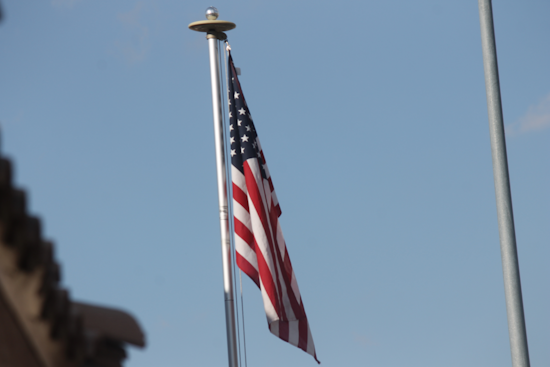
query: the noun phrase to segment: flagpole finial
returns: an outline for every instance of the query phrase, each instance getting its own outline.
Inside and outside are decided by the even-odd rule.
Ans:
[[[219,12],[217,8],[213,6],[211,6],[206,9],[206,18],[209,20],[217,20],[218,16],[219,16]]]
[[[221,40],[226,40],[227,38],[224,32],[235,28],[236,27],[235,23],[227,21],[222,20],[218,20],[219,14],[219,10],[215,7],[211,6],[206,9],[206,16],[207,20],[192,22],[194,23],[189,24],[189,29],[200,32],[207,32],[207,38],[215,38]]]

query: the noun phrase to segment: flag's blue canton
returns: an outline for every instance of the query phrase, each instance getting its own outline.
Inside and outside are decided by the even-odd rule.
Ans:
[[[258,144],[258,137],[247,105],[234,69],[232,60],[230,60],[228,97],[230,124],[230,153],[233,166],[243,172],[243,162],[252,158],[258,158],[263,178],[266,178],[266,173],[264,169],[264,163]]]

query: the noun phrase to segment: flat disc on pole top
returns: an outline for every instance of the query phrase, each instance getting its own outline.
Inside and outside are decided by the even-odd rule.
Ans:
[[[208,32],[212,31],[217,32],[223,32],[234,29],[236,26],[236,24],[232,22],[221,20],[206,20],[202,21],[197,21],[188,25],[189,29],[200,32]]]

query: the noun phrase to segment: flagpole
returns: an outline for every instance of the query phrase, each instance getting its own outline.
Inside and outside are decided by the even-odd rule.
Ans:
[[[205,13],[208,20],[190,23],[189,28],[196,31],[207,33],[209,52],[214,128],[217,179],[218,191],[221,241],[222,253],[222,262],[225,306],[228,356],[229,367],[238,367],[238,362],[236,329],[231,255],[229,228],[227,188],[225,161],[222,117],[219,56],[218,41],[227,39],[224,32],[235,28],[235,24],[227,21],[217,20],[218,12],[216,8],[210,6]]]
[[[507,312],[512,361],[513,367],[530,367],[520,277],[511,196],[504,130],[495,39],[491,0],[478,0],[486,87],[494,177],[500,241]]]

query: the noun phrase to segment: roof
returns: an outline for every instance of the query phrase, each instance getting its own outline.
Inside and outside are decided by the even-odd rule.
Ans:
[[[27,213],[26,192],[13,186],[11,161],[0,155],[0,326],[0,365],[8,367],[55,367],[76,366],[113,367],[121,366],[126,356],[125,346],[129,344],[140,347],[145,347],[145,336],[136,319],[125,311],[73,301],[68,291],[60,285],[60,267],[55,258],[54,244],[42,237],[40,218]]]

